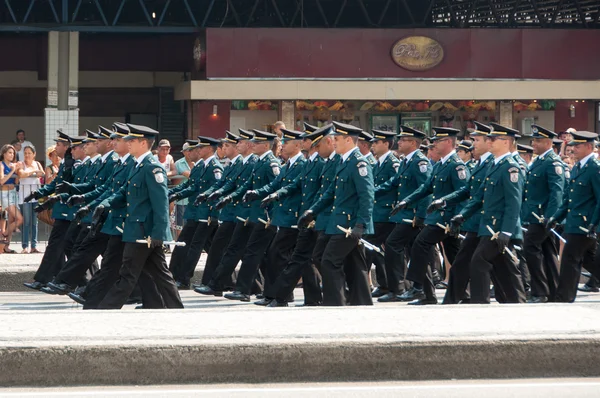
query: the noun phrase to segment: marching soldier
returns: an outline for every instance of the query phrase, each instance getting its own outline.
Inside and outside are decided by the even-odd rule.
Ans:
[[[112,208],[99,233],[109,236],[105,251],[102,254],[102,262],[99,270],[87,284],[84,291],[80,294],[74,292],[67,295],[72,299],[83,305],[83,309],[96,309],[108,291],[118,279],[123,257],[124,244],[122,236],[127,210],[126,206]],[[118,191],[127,183],[127,179],[136,162],[129,153],[128,143],[123,139],[129,133],[129,127],[121,122],[113,125],[114,133],[110,136],[114,141],[114,149],[119,159],[108,182],[98,189],[83,195],[84,200],[89,203],[81,208],[78,213],[89,213],[99,205],[102,201]],[[92,231],[98,229],[94,224]]]
[[[162,247],[166,239],[169,222],[167,178],[165,170],[153,157],[150,150],[159,132],[147,127],[128,124],[130,132],[124,139],[129,142],[130,152],[136,159],[136,163],[128,177],[127,183],[117,193],[101,202],[95,209],[93,220],[102,224],[107,217],[109,208],[127,206],[127,212],[123,229],[123,240],[125,244],[119,278],[106,294],[98,306],[99,309],[120,309],[125,303],[134,289],[139,279],[144,308],[184,308],[172,276],[168,269]]]
[[[175,246],[170,259],[169,268],[176,282],[178,288],[182,288],[178,278],[179,270],[187,256],[188,250],[197,227],[199,223],[195,217],[197,208],[188,204],[183,215],[185,222],[176,242],[184,242],[186,246]],[[199,161],[199,155],[198,150],[199,146],[197,140],[186,140],[189,150],[192,151],[192,157],[197,159],[195,164],[190,171],[189,178],[185,182],[174,187],[169,190],[169,200],[175,200],[179,193],[190,186],[192,183],[192,189],[195,185],[193,183],[200,175],[204,174],[205,169],[203,161]]]
[[[372,142],[373,136],[369,133],[361,129],[361,131],[358,137],[358,143],[357,145],[361,154],[363,155],[369,164],[373,167],[377,164],[377,160],[373,154],[371,149],[372,147]]]
[[[70,227],[73,214],[66,204],[56,201],[52,209],[52,217],[55,221],[49,238],[47,247],[39,267],[34,277],[34,282],[23,284],[27,287],[36,290],[41,290],[61,269],[65,261],[65,247],[66,241],[65,237]],[[34,199],[40,199],[47,196],[51,198],[55,197],[56,186],[64,181],[81,181],[83,175],[78,174],[84,170],[81,166],[81,161],[85,156],[82,146],[85,137],[76,137],[72,138],[58,130],[58,136],[55,140],[57,155],[63,157],[56,178],[50,183],[33,192],[24,199],[25,202]],[[37,207],[40,211],[51,207],[47,201]],[[76,148],[74,156],[71,146],[74,141]]]
[[[268,307],[288,306],[288,301],[301,276],[302,278],[305,301],[304,306],[316,306],[322,304],[322,295],[318,280],[317,273],[312,263],[312,254],[317,240],[318,234],[314,227],[310,226],[306,228],[300,228],[294,251],[287,265],[273,284],[270,290],[265,289],[265,298],[275,298],[269,303]],[[328,141],[322,139],[331,131],[332,125],[327,125],[304,136],[303,141],[309,154],[309,158],[304,167],[301,174],[291,183],[263,199],[263,205],[302,193],[301,197],[300,214],[304,213],[316,201],[321,185],[321,174],[326,163],[325,159],[329,157],[333,151],[332,146],[324,145]]]
[[[394,228],[385,241],[385,266],[389,292],[377,299],[380,302],[392,302],[399,301],[399,296],[405,293],[406,287],[405,275],[412,243],[423,226],[426,215],[425,211],[431,198],[427,196],[404,209],[394,208],[390,214],[390,221],[394,223]],[[394,193],[394,204],[399,203],[427,181],[431,173],[432,165],[420,149],[422,141],[426,138],[426,133],[402,125],[397,148],[404,157],[396,175],[386,182],[375,187],[375,195],[385,192]]]
[[[532,160],[533,160],[534,148],[530,146],[526,145],[518,144],[517,146],[517,150],[519,154],[519,155],[528,166],[531,166]],[[532,129],[534,128],[532,125]]]
[[[556,296],[556,302],[572,302],[576,299],[577,288],[582,266],[591,271],[593,276],[599,277],[598,266],[598,260],[593,259],[596,253],[597,241],[596,229],[600,218],[600,163],[594,158],[594,140],[599,136],[594,133],[583,131],[571,132],[573,139],[567,144],[573,148],[573,155],[577,161],[571,172],[569,187],[557,212],[549,218],[546,225],[549,231],[557,226],[557,223],[567,219],[564,227],[566,243],[561,256],[559,280]]]
[[[183,262],[173,264],[171,268],[178,287],[186,290],[190,288],[190,281],[207,241],[213,234],[218,226],[219,216],[219,210],[205,202],[198,205],[187,205],[192,212],[196,226]],[[168,201],[180,200],[191,196],[195,198],[198,194],[207,190],[222,179],[223,167],[216,158],[215,153],[220,141],[209,137],[198,136],[198,151],[201,159],[194,168],[200,167],[200,172],[190,176],[181,189],[174,189]]]
[[[457,153],[460,159],[464,162],[467,167],[469,171],[472,171],[475,166],[475,161],[473,158],[473,142],[470,140],[463,140],[458,143],[457,148]]]
[[[403,301],[414,301],[410,304],[417,305],[437,304],[433,282],[429,265],[434,263],[434,246],[442,242],[448,262],[453,263],[460,246],[458,238],[449,234],[449,221],[459,210],[459,206],[455,205],[436,211],[426,216],[425,227],[419,233],[411,249],[411,264],[408,270],[407,279],[413,282],[413,288],[399,297]],[[456,138],[459,130],[450,128],[434,127],[435,134],[434,139],[435,150],[441,158],[434,166],[430,178],[413,193],[398,203],[396,208],[400,210],[431,195],[433,200],[443,197],[465,186],[470,176],[468,169],[455,152]]]
[[[195,289],[197,293],[221,296],[224,289],[225,278],[232,274],[241,257],[242,265],[238,274],[235,291],[224,296],[228,299],[249,302],[253,282],[265,253],[275,234],[276,230],[275,226],[262,224],[259,219],[269,222],[271,214],[260,206],[260,201],[244,201],[247,205],[247,217],[241,222],[236,228],[229,244],[211,280],[208,285]],[[228,204],[243,198],[246,192],[259,189],[273,181],[280,173],[280,164],[270,149],[277,135],[254,129],[252,141],[254,143],[253,150],[258,157],[246,179],[230,193],[222,198],[215,206],[219,209],[223,208]],[[208,196],[209,201],[222,195],[224,191],[219,190]]]
[[[272,218],[269,223],[278,229],[268,250],[265,271],[265,277],[264,298],[254,304],[266,306],[275,298],[274,284],[289,260],[295,247],[298,234],[298,228],[291,228],[296,225],[302,200],[301,195],[292,195],[287,197],[274,206]],[[267,185],[256,190],[248,191],[245,196],[248,201],[264,198],[279,189],[293,182],[300,174],[304,168],[306,161],[301,151],[302,138],[304,133],[281,128],[283,142],[282,153],[287,160],[276,179]],[[271,205],[264,201],[260,206],[266,208]],[[287,299],[293,302],[293,293]]]
[[[97,161],[93,174],[87,182],[76,184],[64,183],[58,186],[57,190],[63,192],[60,196],[69,206],[78,208],[74,218],[75,223],[81,222],[83,226],[80,233],[82,239],[75,249],[72,256],[54,279],[43,291],[55,294],[66,294],[74,290],[76,286],[83,287],[87,282],[84,274],[89,269],[93,275],[99,268],[95,259],[105,251],[110,236],[98,231],[93,231],[86,227],[91,224],[91,215],[89,209],[81,212],[81,206],[87,201],[91,201],[105,191],[118,160],[118,155],[113,151],[112,131],[99,125],[99,132],[96,136],[96,143],[100,157]]]
[[[538,156],[528,169],[521,215],[522,222],[527,228],[524,238],[524,244],[523,251],[531,277],[531,302],[537,303],[555,300],[559,272],[558,265],[558,249],[555,243],[554,235],[545,230],[545,218],[555,214],[562,203],[565,176],[562,162],[552,149],[552,139],[556,137],[556,133],[538,125],[532,125],[533,150]]]
[[[226,156],[231,159],[230,166],[224,169],[223,178],[209,189],[199,194],[194,203],[198,205],[204,201],[215,192],[226,194],[231,193],[248,179],[257,157],[252,153],[253,145],[250,141],[254,134],[240,128],[238,136],[226,130],[226,136],[222,141]],[[248,216],[249,207],[240,200],[231,202],[221,209],[219,217],[219,225],[211,243],[200,285],[194,286],[194,291],[202,293],[196,289],[205,289],[212,277],[237,227],[244,229],[244,223],[240,223],[237,216],[245,220]],[[233,282],[229,273],[224,283],[225,287],[233,287]],[[239,253],[240,258],[243,253]]]
[[[460,248],[450,269],[447,290],[442,304],[455,304],[468,302],[467,288],[470,277],[471,260],[479,242],[478,232],[481,218],[480,213],[475,213],[459,228],[465,236],[461,243]],[[476,130],[471,133],[473,144],[472,152],[476,160],[475,166],[471,171],[471,176],[467,185],[452,193],[432,202],[430,207],[429,212],[449,206],[454,206],[467,200],[472,199],[485,179],[488,170],[493,162],[493,157],[490,151],[490,142],[487,135],[492,131],[491,127],[475,121]],[[459,231],[453,231],[456,235]]]
[[[375,190],[375,196],[373,212],[374,234],[366,237],[369,242],[379,247],[383,245],[388,237],[394,229],[395,225],[390,219],[390,213],[397,196],[396,190],[386,191],[377,191],[377,187],[388,181],[398,173],[400,163],[391,150],[395,142],[396,133],[376,130],[373,130],[372,148],[378,162],[373,166],[373,174]],[[367,265],[375,263],[378,286],[372,293],[372,297],[377,298],[381,297],[389,292],[389,285],[386,273],[385,260],[382,254],[370,250],[366,252]]]
[[[525,302],[525,294],[512,241],[516,239],[522,239],[522,235],[519,215],[521,206],[523,187],[524,182],[521,169],[510,150],[513,146],[519,131],[493,123],[492,130],[488,135],[494,160],[487,173],[485,179],[474,198],[451,220],[455,228],[463,224],[465,220],[481,210],[481,218],[478,233],[480,240],[471,261],[471,303],[482,304],[490,304],[490,284],[493,272],[497,279],[496,293],[501,295],[506,302]]]
[[[322,261],[323,305],[330,306],[342,306],[346,304],[345,285],[349,286],[349,301],[351,305],[373,305],[364,250],[359,244],[363,234],[373,234],[372,214],[374,197],[374,191],[372,170],[365,158],[361,155],[356,146],[362,129],[333,121],[336,152],[341,155],[342,159],[336,170],[335,185],[331,185],[322,197],[297,221],[300,228],[305,227],[333,202],[332,212],[325,233],[331,236],[324,252]]]

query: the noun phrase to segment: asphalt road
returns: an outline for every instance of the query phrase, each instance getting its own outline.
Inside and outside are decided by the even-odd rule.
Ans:
[[[346,383],[267,384],[245,385],[186,385],[146,386],[86,387],[39,389],[0,389],[0,396],[8,398],[25,397],[176,397],[188,397],[269,398],[274,397],[298,398],[302,397],[319,398],[366,398],[386,396],[396,396],[406,398],[499,398],[516,397],[539,398],[563,398],[567,397],[594,398],[600,396],[600,379],[522,379],[516,380],[441,381],[422,382]]]
[[[0,311],[13,310],[81,310],[81,306],[74,302],[66,296],[49,295],[41,292],[27,291],[22,292],[0,292]],[[185,308],[196,308],[200,309],[239,308],[245,307],[260,308],[251,302],[258,301],[253,295],[250,303],[246,302],[232,301],[226,299],[222,297],[206,296],[198,294],[190,290],[185,290],[180,292]],[[578,292],[576,304],[600,304],[600,293],[588,293]],[[302,288],[298,288],[294,290],[295,302],[288,304],[292,307],[302,305],[304,300]],[[390,307],[405,307],[408,303],[379,303],[374,298],[374,305],[377,307],[389,308]],[[440,303],[441,303],[446,290],[437,290],[437,296]],[[127,305],[123,308],[134,308],[136,305]],[[492,305],[500,305],[492,300]]]

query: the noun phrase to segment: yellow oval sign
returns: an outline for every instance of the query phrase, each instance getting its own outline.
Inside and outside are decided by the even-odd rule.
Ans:
[[[423,71],[431,69],[438,65],[443,60],[444,52],[442,46],[436,41],[428,37],[420,36],[410,36],[402,39],[396,42],[393,47],[391,53],[393,59],[396,64],[410,71]]]

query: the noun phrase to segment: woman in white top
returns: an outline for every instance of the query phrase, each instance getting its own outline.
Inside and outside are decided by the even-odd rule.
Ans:
[[[40,178],[44,177],[45,173],[41,164],[35,160],[35,148],[32,146],[26,146],[24,149],[24,159],[22,163],[22,168],[18,171],[19,179],[19,183],[18,202],[21,207],[24,221],[22,229],[22,253],[29,253],[29,243],[31,243],[31,253],[39,253],[37,247],[38,220],[36,215],[33,210],[36,200],[32,199],[30,202],[24,203],[23,199],[33,192],[39,189],[41,185]]]

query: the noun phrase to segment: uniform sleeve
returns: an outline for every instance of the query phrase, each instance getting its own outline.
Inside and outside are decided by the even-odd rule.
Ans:
[[[553,162],[547,173],[547,181],[549,189],[548,206],[547,204],[546,214],[550,215],[555,214],[561,204],[564,191],[565,182],[564,169],[560,162]]]
[[[128,185],[129,184],[125,184],[116,192],[112,195],[102,201],[100,204],[106,207],[122,207],[126,206],[127,202],[126,194]]]
[[[283,178],[283,173],[279,173],[276,177],[273,173],[274,178],[271,182],[260,188],[256,190],[257,194],[259,195],[259,199],[261,199],[281,187],[281,182]],[[271,171],[272,173],[272,168]]]
[[[430,174],[424,182],[411,194],[403,200],[409,204],[415,201],[418,201],[425,198],[429,195],[432,194],[432,190],[433,176]]]
[[[375,189],[375,193],[383,192],[387,192],[395,189],[398,187],[399,183],[400,174],[399,175],[399,172],[383,183],[378,185]]]
[[[469,199],[470,193],[470,189],[466,186],[464,186],[453,192],[441,198],[441,199],[445,201],[447,205],[454,206],[467,199]]]
[[[335,191],[335,184],[330,184],[328,188],[318,200],[311,206],[310,210],[316,214],[318,214],[328,207],[333,204]]]
[[[483,204],[483,200],[485,188],[486,183],[483,183],[474,194],[472,192],[472,198],[462,209],[459,214],[463,216],[466,219],[470,218],[474,214],[482,208]]]
[[[427,214],[426,212],[428,207],[431,202],[431,196],[427,195],[421,199],[417,202],[416,209],[416,217],[421,218],[426,218]],[[421,186],[431,179],[432,169],[431,163],[427,162],[427,169],[424,173],[419,170],[415,175],[417,182]]]
[[[593,215],[591,220],[591,224],[597,226],[600,221],[600,168],[597,168],[596,173],[591,179],[592,188],[594,192],[594,195],[596,199],[596,207]],[[591,159],[588,161],[596,161]]]
[[[523,183],[523,176],[519,168],[513,172],[509,172],[514,168],[510,168],[507,170],[501,170],[502,184],[504,196],[504,206],[502,219],[501,232],[514,233],[519,220],[522,201]]]
[[[295,177],[293,181],[277,190],[277,193],[279,198],[283,198],[294,195],[300,191],[302,186],[302,181],[303,179],[301,174],[300,174]]]
[[[351,175],[355,186],[358,197],[358,207],[356,224],[361,224],[366,227],[372,219],[372,215],[374,204],[374,181],[372,169],[371,167],[363,167],[362,169],[366,169],[366,175],[364,176],[359,171],[361,168],[359,162],[357,167],[353,170]]]
[[[166,172],[160,167],[153,169],[149,166],[145,171],[145,182],[148,188],[149,198],[153,214],[153,223],[152,230],[150,234],[151,238],[162,240],[166,231],[169,226],[169,207],[168,198],[167,179]],[[158,173],[162,173],[162,182],[158,182],[156,176]],[[158,168],[160,171],[155,172]]]
[[[189,179],[176,186],[169,189],[169,195],[177,193],[179,193],[189,187],[190,181]]]
[[[548,213],[553,218],[558,222],[560,223],[565,217],[567,213],[568,206],[569,200],[569,194],[568,190],[564,192],[561,205],[558,209],[554,214]]]
[[[455,168],[451,174],[452,184],[453,184],[454,192],[462,188],[466,188],[468,182],[470,178],[470,172],[468,168],[463,164],[458,164]]]

